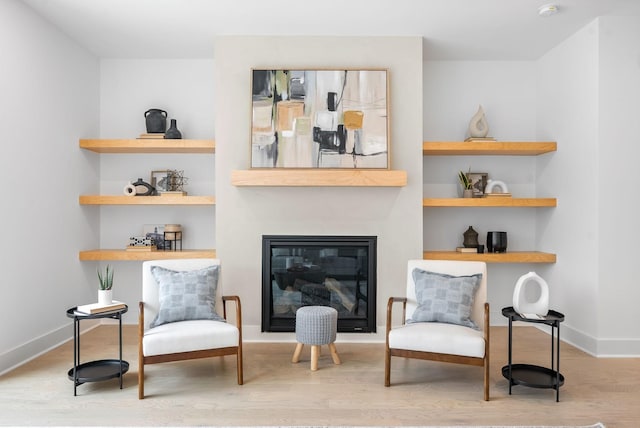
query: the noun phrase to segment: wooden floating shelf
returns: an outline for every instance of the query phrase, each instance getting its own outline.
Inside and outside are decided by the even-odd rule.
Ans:
[[[165,251],[161,250],[155,251],[132,251],[113,249],[97,249],[82,251],[79,254],[79,259],[83,261],[141,261],[163,259],[209,258],[216,258],[216,250],[197,250]]]
[[[502,253],[462,253],[455,251],[423,251],[423,259],[428,260],[447,260],[470,261],[483,261],[489,263],[556,263],[556,255],[551,253],[524,251],[517,251]]]
[[[423,198],[423,207],[557,207],[557,202],[556,198],[519,198],[497,197],[491,197],[487,198]]]
[[[458,155],[518,155],[525,156],[538,155],[551,152],[557,151],[557,142],[508,142],[504,141],[490,142],[448,142],[428,141],[423,143],[423,154],[433,156]]]
[[[80,148],[100,153],[204,153],[215,153],[215,144],[214,140],[165,139],[80,139]]]
[[[257,169],[253,170],[236,170],[232,171],[231,181],[234,186],[342,186],[347,187],[351,186],[376,187],[401,187],[407,185],[407,176],[406,171],[396,170],[354,170],[292,169]]]
[[[80,205],[215,205],[215,196],[136,196],[114,195],[81,195],[79,198]]]

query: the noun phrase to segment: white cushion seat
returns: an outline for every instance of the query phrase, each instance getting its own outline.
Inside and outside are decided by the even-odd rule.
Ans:
[[[402,325],[393,329],[389,332],[389,347],[392,348],[416,351],[476,357],[483,358],[485,351],[485,343],[483,332],[468,327],[452,324],[433,322],[422,322]]]
[[[210,349],[231,347],[238,346],[239,340],[239,332],[235,325],[219,321],[205,320],[191,320],[165,324],[148,330],[144,333],[142,345],[144,356],[164,355],[172,353],[187,352]]]

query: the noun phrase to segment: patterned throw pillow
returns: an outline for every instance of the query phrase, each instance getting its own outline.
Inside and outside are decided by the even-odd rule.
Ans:
[[[419,269],[414,269],[412,274],[418,306],[411,318],[406,321],[411,323],[420,322],[441,322],[461,325],[477,329],[477,325],[470,319],[475,295],[482,277],[482,273],[466,276],[454,276],[426,271]]]
[[[215,312],[215,301],[219,272],[219,265],[191,271],[174,271],[158,266],[151,266],[151,272],[159,286],[159,312],[150,325],[151,328],[168,323],[187,320],[209,320],[226,321]]]

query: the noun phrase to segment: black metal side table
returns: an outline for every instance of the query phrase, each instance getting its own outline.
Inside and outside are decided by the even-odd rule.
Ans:
[[[521,385],[536,388],[551,388],[556,390],[556,401],[559,402],[559,392],[560,388],[564,383],[564,376],[559,372],[560,356],[560,324],[564,319],[564,315],[554,310],[549,310],[547,315],[539,318],[526,318],[515,311],[513,307],[506,307],[501,310],[503,315],[509,319],[508,338],[508,364],[502,368],[502,374],[509,382],[509,394],[511,395],[513,385]],[[512,325],[514,321],[544,324],[551,327],[551,368],[528,364],[512,364]]]
[[[81,385],[86,382],[93,382],[106,380],[118,377],[120,378],[120,389],[123,389],[123,375],[129,370],[129,362],[122,360],[122,315],[128,311],[128,305],[123,308],[112,311],[94,314],[86,314],[77,312],[77,307],[69,308],[66,313],[68,318],[73,318],[74,322],[74,362],[73,367],[68,372],[68,378],[74,382],[74,396],[77,396],[77,386]],[[119,322],[119,359],[106,359],[80,363],[80,320],[106,318],[117,319]]]

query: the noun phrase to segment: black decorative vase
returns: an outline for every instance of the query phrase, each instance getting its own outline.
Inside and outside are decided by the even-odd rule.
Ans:
[[[499,231],[491,231],[487,233],[486,245],[489,253],[502,253],[506,252],[507,246],[507,232]]]
[[[148,109],[144,115],[145,117],[147,133],[165,133],[166,129],[166,124],[167,112],[163,110],[159,109]]]
[[[477,248],[478,246],[478,233],[471,227],[473,226],[469,226],[469,228],[463,234],[464,239],[463,242],[464,247],[469,248]]]
[[[170,121],[170,125],[169,129],[166,130],[164,138],[167,139],[179,139],[183,138],[181,133],[177,128],[177,126],[176,119],[171,119]]]

